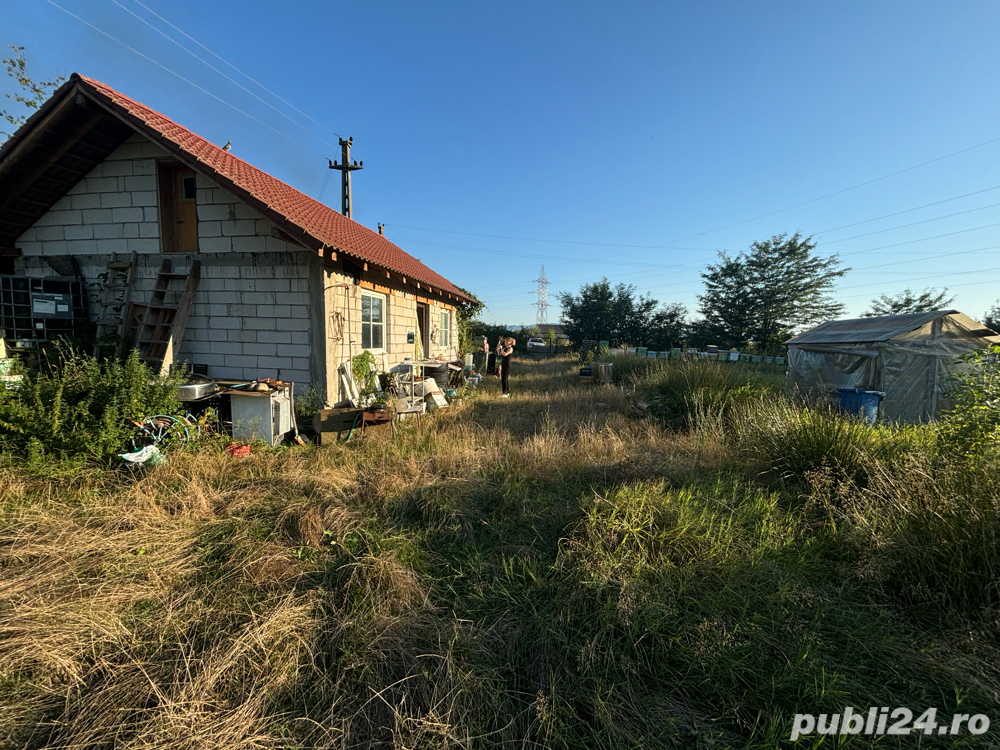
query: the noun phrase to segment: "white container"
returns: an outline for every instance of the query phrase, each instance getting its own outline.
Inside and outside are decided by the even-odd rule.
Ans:
[[[473,358],[473,353],[466,353],[464,356],[464,364],[466,367],[470,367],[474,365]]]
[[[734,362],[739,361],[740,355],[739,351],[730,351],[728,356],[729,360]]]

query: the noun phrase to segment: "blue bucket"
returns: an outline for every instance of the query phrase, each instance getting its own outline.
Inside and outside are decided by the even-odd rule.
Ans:
[[[884,392],[854,388],[837,388],[840,395],[840,409],[847,413],[863,416],[873,426],[877,420],[880,401],[886,396]]]

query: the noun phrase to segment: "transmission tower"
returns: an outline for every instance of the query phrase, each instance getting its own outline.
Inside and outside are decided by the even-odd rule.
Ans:
[[[535,304],[537,308],[536,324],[548,324],[547,310],[549,305],[548,298],[548,286],[549,282],[546,276],[544,266],[542,266],[540,276],[534,281],[538,284],[537,293],[538,298]]]

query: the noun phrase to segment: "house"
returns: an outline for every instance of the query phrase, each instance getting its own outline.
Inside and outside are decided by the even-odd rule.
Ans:
[[[164,258],[179,275],[200,268],[175,361],[188,361],[214,378],[243,380],[272,377],[316,388],[330,404],[343,398],[337,367],[365,348],[390,369],[407,357],[457,357],[456,307],[473,300],[468,294],[382,236],[212,144],[164,116],[97,81],[75,74],[0,148],[0,273],[32,278],[77,275],[85,287],[100,288],[113,253],[120,260],[136,253],[131,308],[155,307],[154,288]],[[101,314],[92,290],[83,307],[92,319]]]
[[[881,410],[883,418],[903,422],[920,422],[934,419],[949,406],[950,376],[963,366],[960,357],[973,349],[1000,344],[1000,335],[958,311],[937,311],[862,318],[827,322],[802,333],[785,342],[788,348],[788,386],[793,392],[812,393],[830,400],[838,399],[837,388],[859,388],[885,392]]]

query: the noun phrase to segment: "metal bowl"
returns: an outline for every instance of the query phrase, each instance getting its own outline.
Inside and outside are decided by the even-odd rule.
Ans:
[[[213,380],[209,378],[201,376],[191,376],[186,382],[176,388],[176,395],[177,399],[183,402],[196,401],[212,395],[218,392],[219,388],[218,384]]]

